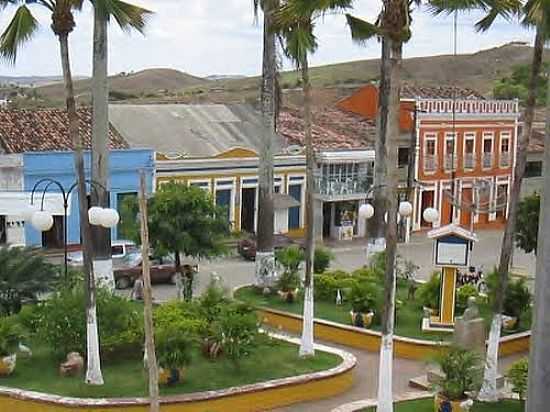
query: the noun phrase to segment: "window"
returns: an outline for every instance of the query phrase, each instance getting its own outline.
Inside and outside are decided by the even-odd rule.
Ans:
[[[429,134],[431,135],[426,135],[425,139],[424,152],[424,172],[435,172],[437,168],[437,162],[436,153],[437,149],[436,142],[437,137],[433,134]]]
[[[410,151],[409,147],[399,147],[398,150],[398,167],[404,167],[408,165],[409,163],[409,155]]]
[[[510,142],[510,133],[501,133],[500,138],[500,168],[506,168],[511,166]]]
[[[120,220],[118,225],[117,236],[120,239],[130,239],[135,233],[139,233],[139,225],[138,220],[139,206],[137,198],[137,193],[134,192],[130,193],[117,193],[117,208],[120,216]]]
[[[464,163],[463,167],[470,170],[474,169],[475,165],[475,133],[466,133],[464,139]]]
[[[492,168],[493,164],[493,133],[484,133],[483,138],[483,152],[482,165],[484,169],[488,169]]]
[[[525,177],[527,178],[534,177],[541,177],[542,175],[543,164],[542,161],[528,161],[526,165],[525,173]]]
[[[456,133],[446,133],[445,138],[445,170],[456,170],[456,160],[457,156],[456,149]]]

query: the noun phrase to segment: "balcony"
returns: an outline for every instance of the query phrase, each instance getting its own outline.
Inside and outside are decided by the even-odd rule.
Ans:
[[[373,184],[373,177],[365,173],[347,176],[333,176],[317,173],[314,175],[315,183],[315,188],[317,196],[324,200],[345,200],[362,199],[366,197],[367,193]]]
[[[463,168],[466,170],[473,170],[475,167],[475,155],[472,153],[466,153],[464,154],[463,163]]]
[[[433,173],[437,171],[438,165],[437,157],[433,155],[425,155],[424,157],[423,164],[423,168],[425,173]]]
[[[500,157],[499,164],[500,168],[509,168],[511,165],[511,153],[509,152],[502,152],[500,153]]]
[[[446,171],[452,171],[456,170],[457,166],[457,157],[453,155],[446,155],[444,161],[444,167]]]
[[[483,169],[491,169],[493,166],[493,154],[491,153],[483,153],[482,158],[482,165]]]

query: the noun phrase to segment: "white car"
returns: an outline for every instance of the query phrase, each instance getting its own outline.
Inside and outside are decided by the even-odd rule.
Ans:
[[[136,242],[125,240],[116,240],[118,241],[113,241],[111,247],[113,263],[114,264],[118,263],[130,254],[134,253],[139,252],[139,250],[135,243]],[[83,251],[78,251],[76,252],[72,252],[68,254],[68,264],[72,266],[83,266]]]

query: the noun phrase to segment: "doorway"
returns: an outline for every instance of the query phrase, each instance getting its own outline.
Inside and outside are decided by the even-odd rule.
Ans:
[[[0,244],[5,244],[7,241],[7,231],[6,216],[0,215]]]
[[[54,224],[50,230],[46,232],[42,232],[42,244],[44,248],[51,249],[59,249],[63,248],[64,244],[64,220],[63,216],[53,216],[54,220]]]
[[[460,213],[460,224],[468,229],[470,229],[472,221],[472,189],[470,188],[464,188],[462,192],[462,197]]]
[[[497,205],[496,218],[499,223],[506,223],[506,217],[508,202],[508,185],[506,184],[504,185],[497,185],[497,196],[496,201]]]
[[[332,220],[332,203],[325,202],[324,204],[323,202],[323,238],[330,238],[330,232]]]
[[[255,233],[255,223],[256,201],[256,188],[243,188],[242,191],[241,219],[241,231],[251,233]]]
[[[301,215],[302,193],[302,184],[293,184],[288,186],[288,194],[300,203],[300,206],[297,206],[289,208],[289,213],[288,220],[289,218],[288,226],[289,230],[298,229],[300,228]]]
[[[433,208],[434,206],[434,192],[435,191],[432,190],[428,191],[423,191],[422,193],[421,206],[422,204],[421,213],[421,227],[430,227],[433,225],[432,224],[424,220],[423,213],[424,210],[428,208]]]

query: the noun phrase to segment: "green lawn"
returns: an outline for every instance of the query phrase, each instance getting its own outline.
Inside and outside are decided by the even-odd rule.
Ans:
[[[503,401],[493,404],[476,403],[470,412],[522,412],[523,410],[522,406],[519,401]],[[400,403],[396,404],[395,412],[434,412],[434,403],[433,399],[426,399],[424,400],[419,400]],[[363,409],[362,412],[375,412],[375,408],[369,408],[367,409]]]
[[[339,364],[342,360],[338,356],[318,351],[313,359],[299,359],[297,346],[289,343],[261,337],[261,343],[254,353],[242,360],[238,370],[232,362],[224,358],[213,361],[208,360],[198,353],[194,354],[192,363],[187,370],[185,381],[179,385],[168,387],[161,387],[161,395],[177,394],[220,389],[323,370],[331,368]],[[147,396],[147,373],[144,369],[141,359],[119,361],[115,363],[103,363],[102,367],[105,385],[100,387],[85,386],[82,378],[62,378],[57,373],[58,362],[52,359],[44,348],[33,347],[33,357],[29,359],[18,358],[16,370],[12,376],[0,379],[0,385],[75,397],[114,397]]]
[[[436,333],[422,332],[421,327],[423,313],[418,302],[408,300],[407,297],[408,292],[406,287],[398,286],[396,298],[402,302],[397,314],[395,329],[395,333],[400,336],[435,341],[448,340],[452,340],[452,334],[448,333]],[[297,300],[291,304],[285,302],[277,295],[264,296],[255,292],[254,287],[246,287],[238,290],[235,294],[235,298],[247,302],[252,305],[258,307],[262,306],[295,314],[302,315],[303,311],[303,301]],[[344,324],[351,325],[351,318],[349,313],[351,309],[350,304],[345,304],[338,306],[333,302],[315,300],[315,317],[321,319]],[[491,316],[491,312],[487,305],[481,305],[480,308],[481,315],[486,319],[487,327],[489,330]],[[370,328],[379,331],[381,325],[376,323]],[[528,325],[531,321],[525,320],[522,325]]]

